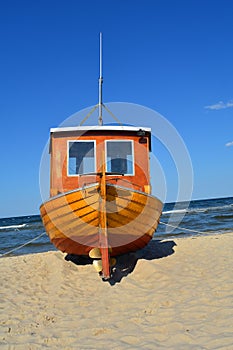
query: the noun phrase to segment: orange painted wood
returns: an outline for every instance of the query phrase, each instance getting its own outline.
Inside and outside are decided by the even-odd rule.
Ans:
[[[104,151],[102,151],[102,171],[100,179],[100,194],[99,199],[100,203],[99,210],[100,220],[99,227],[100,231],[99,238],[99,244],[101,253],[102,267],[102,272],[103,278],[107,279],[110,278],[109,252],[108,247],[109,249],[108,242],[107,220],[106,205],[106,178],[104,160]]]
[[[66,192],[76,188],[82,187],[85,184],[97,182],[98,178],[94,176],[67,176],[67,166],[68,162],[67,155],[67,142],[78,140],[80,141],[85,140],[95,141],[96,143],[97,171],[101,171],[102,161],[102,151],[105,151],[105,141],[110,140],[132,140],[134,145],[135,176],[124,176],[123,178],[119,176],[107,176],[107,180],[115,184],[127,187],[127,185],[138,190],[145,191],[146,186],[150,186],[149,161],[149,137],[145,136],[147,143],[141,145],[139,142],[140,137],[134,133],[120,132],[102,132],[101,134],[89,131],[82,135],[73,132],[67,133],[55,133],[51,135],[51,177],[50,192],[51,196]]]

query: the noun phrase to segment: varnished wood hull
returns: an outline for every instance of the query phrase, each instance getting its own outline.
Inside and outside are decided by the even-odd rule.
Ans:
[[[84,188],[68,192],[52,198],[41,206],[40,210],[43,223],[52,243],[60,250],[69,254],[88,255],[90,251],[93,247],[103,247],[103,242],[101,242],[100,226],[101,208],[100,204],[101,200],[99,183],[95,183]],[[110,255],[115,256],[128,252],[137,250],[147,245],[156,230],[162,210],[162,203],[155,197],[136,190],[122,187],[111,184],[106,184],[106,203],[105,208],[106,212],[107,234],[107,248],[111,246]]]

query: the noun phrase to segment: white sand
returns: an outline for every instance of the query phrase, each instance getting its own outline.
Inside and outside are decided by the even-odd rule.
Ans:
[[[102,281],[91,265],[79,266],[65,260],[61,252],[52,252],[0,259],[1,292],[0,331],[0,349],[68,349],[152,349],[190,350],[211,349],[233,349],[233,233],[231,234],[181,239],[175,239],[176,247],[172,240],[157,242],[152,242],[138,261],[133,271],[121,279],[120,283],[111,284]],[[119,280],[128,270],[122,257],[118,262],[115,278]],[[132,268],[136,256],[131,254],[128,269]]]

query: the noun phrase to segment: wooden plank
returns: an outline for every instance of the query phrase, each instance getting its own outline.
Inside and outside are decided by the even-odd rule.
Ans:
[[[110,277],[109,251],[108,246],[108,238],[107,225],[106,204],[106,184],[105,163],[105,157],[104,152],[103,150],[102,157],[102,174],[100,180],[100,201],[99,205],[100,215],[100,223],[99,221],[100,229],[100,235],[99,239],[100,243],[100,248],[102,259],[101,257],[102,263],[102,270],[103,278],[105,279],[109,279]]]
[[[91,187],[86,189],[77,189],[77,191],[73,191],[69,193],[66,193],[57,197],[53,198],[53,197],[49,200],[44,203],[41,207],[41,211],[43,215],[44,210],[51,212],[57,208],[58,207],[62,208],[67,206],[67,204],[71,204],[76,202],[79,201],[85,201],[88,203],[90,199],[94,196],[98,195],[98,187],[96,184]]]
[[[84,207],[79,207],[79,203],[77,202],[72,204],[72,206],[67,205],[66,211],[61,211],[58,207],[57,210],[53,210],[52,212],[48,212],[44,218],[44,222],[46,225],[47,221],[47,220],[52,221],[52,220],[56,221],[58,219],[65,221],[63,222],[68,222],[73,216],[74,215],[78,218],[82,218],[84,222],[89,220],[87,219],[86,221],[85,217],[92,213],[97,212],[98,208],[98,203],[94,202],[91,206],[87,205]]]
[[[140,241],[140,237],[147,233],[151,238],[157,227],[162,208],[161,202],[155,198],[142,193],[121,189],[121,195],[126,197],[119,198],[119,192],[111,186],[106,185],[106,177],[102,175],[100,194],[97,191],[98,186],[94,186],[84,193],[89,197],[83,198],[81,191],[73,192],[60,197],[55,198],[41,206],[42,219],[49,236],[51,240],[57,239],[61,239],[60,243],[62,246],[62,238],[65,246],[65,239],[73,239],[74,241],[85,245],[93,235],[99,236],[99,241],[98,246],[103,250],[101,251],[103,262],[103,276],[110,276],[108,245],[128,245],[130,249],[142,244]],[[131,243],[137,241],[138,243]]]
[[[54,235],[57,231],[68,237],[71,236],[77,237],[77,241],[79,237],[87,236],[90,234],[94,234],[92,233],[98,234],[98,228],[99,218],[93,217],[91,221],[92,225],[85,223],[80,220],[74,220],[68,224],[63,224],[62,222],[58,222],[55,224],[54,222],[50,222],[46,224],[45,228],[49,235],[54,236]]]

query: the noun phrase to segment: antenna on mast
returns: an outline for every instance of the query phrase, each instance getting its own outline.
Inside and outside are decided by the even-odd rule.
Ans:
[[[102,110],[102,86],[103,82],[102,71],[102,32],[100,32],[100,41],[99,46],[100,50],[99,52],[100,56],[99,60],[100,58],[99,64],[100,62],[100,68],[99,85],[99,105],[98,103],[99,111],[98,123],[101,127],[103,125]]]

